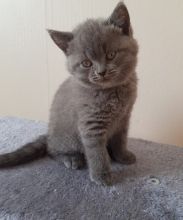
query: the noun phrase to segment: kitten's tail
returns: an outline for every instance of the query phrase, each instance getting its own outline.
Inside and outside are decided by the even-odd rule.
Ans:
[[[47,155],[47,136],[45,135],[40,135],[35,141],[28,143],[24,145],[19,149],[18,149],[13,152],[8,153],[1,155],[0,156],[0,168],[4,168],[14,166],[21,164],[26,163],[38,158],[43,157]]]

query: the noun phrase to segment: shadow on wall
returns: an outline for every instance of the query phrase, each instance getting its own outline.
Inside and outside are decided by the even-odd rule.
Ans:
[[[177,127],[175,128],[170,126],[164,129],[162,133],[164,132],[164,135],[166,135],[166,140],[168,140],[168,143],[176,144],[178,146],[182,146],[183,148],[183,131],[182,124],[177,124]]]
[[[176,145],[181,146],[183,147],[183,111],[180,106],[178,109],[179,103],[175,103],[177,104],[171,109],[171,105],[168,109],[165,110],[164,108],[165,114],[164,112],[164,117],[162,117],[162,121],[159,121],[163,123],[159,126],[161,126],[162,130],[160,133],[160,138],[167,140],[167,143]],[[173,101],[172,102],[173,104]]]

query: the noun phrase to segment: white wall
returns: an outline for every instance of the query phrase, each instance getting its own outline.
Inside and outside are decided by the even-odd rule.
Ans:
[[[118,0],[28,0],[0,0],[0,116],[7,115],[24,117],[34,119],[39,119],[47,121],[49,107],[54,93],[58,86],[68,75],[65,66],[65,57],[61,52],[53,43],[45,31],[46,27],[65,31],[70,30],[78,23],[89,17],[107,17],[111,12],[115,6]],[[139,95],[135,106],[131,123],[130,136],[183,146],[183,0],[140,0],[136,1],[132,0],[126,0],[130,13],[135,35],[139,42],[140,48],[138,69],[139,83]]]

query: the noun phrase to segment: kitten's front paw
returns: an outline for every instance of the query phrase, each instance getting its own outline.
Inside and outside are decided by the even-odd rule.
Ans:
[[[106,173],[108,172],[104,173],[96,174],[91,174],[90,177],[91,181],[95,182],[97,185],[108,186],[112,185],[112,177],[110,172]]]

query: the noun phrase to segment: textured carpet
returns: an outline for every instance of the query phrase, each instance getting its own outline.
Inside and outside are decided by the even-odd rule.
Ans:
[[[102,187],[90,182],[87,170],[73,171],[57,165],[55,162],[48,158],[42,159],[26,165],[7,169],[0,170],[0,220],[85,220],[183,220],[183,148],[179,147],[164,145],[136,139],[129,139],[129,147],[137,156],[137,162],[135,165],[125,166],[114,164],[112,167],[115,180],[115,185],[111,187]],[[47,132],[46,124],[40,122],[8,117],[2,117],[0,120],[0,153],[9,152],[19,147],[26,142],[31,140],[38,135]]]

